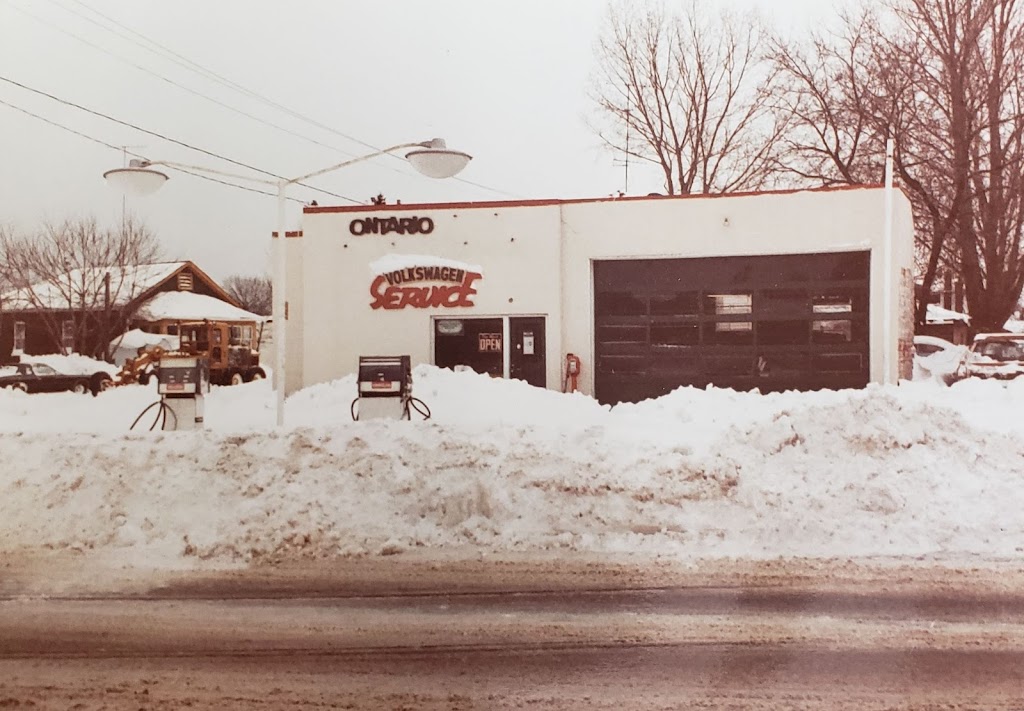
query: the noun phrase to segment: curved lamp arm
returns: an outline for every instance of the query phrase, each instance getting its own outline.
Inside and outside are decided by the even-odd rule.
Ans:
[[[169,161],[159,160],[151,161],[147,159],[132,159],[129,164],[129,168],[148,168],[154,166],[160,166],[187,171],[215,175],[275,186],[282,181],[257,178],[249,175],[245,175],[222,171],[203,166],[199,166]]]
[[[437,139],[428,141],[398,144],[369,154],[349,159],[329,167],[290,179],[271,180],[193,165],[162,160],[156,160],[152,161],[145,159],[131,161],[130,166],[134,168],[148,168],[154,166],[161,166],[176,169],[215,175],[275,186],[297,184],[303,181],[329,173],[342,168],[405,148],[444,148],[444,142]]]
[[[326,168],[286,181],[288,184],[297,183],[301,181],[316,177],[342,168],[354,164],[405,148],[436,148],[435,141],[423,141],[425,142],[408,143],[400,144],[383,149],[376,152],[350,159]]]

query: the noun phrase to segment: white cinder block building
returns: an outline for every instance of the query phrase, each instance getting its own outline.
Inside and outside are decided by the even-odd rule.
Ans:
[[[413,362],[466,367],[498,377],[520,378],[540,387],[563,389],[569,353],[580,358],[579,390],[604,402],[633,401],[663,394],[684,384],[768,390],[856,387],[910,376],[913,330],[913,225],[909,201],[898,191],[893,198],[891,240],[887,240],[884,188],[854,188],[734,195],[304,208],[302,229],[287,239],[287,391],[354,373],[360,355],[411,355]]]

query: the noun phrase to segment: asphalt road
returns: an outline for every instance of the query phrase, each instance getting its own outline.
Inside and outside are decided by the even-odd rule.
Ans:
[[[208,582],[165,586],[128,595],[82,595],[44,598],[11,594],[0,603],[0,709],[258,709],[666,709],[675,708],[1024,709],[1024,594],[1003,590],[950,591],[943,585],[879,586],[701,585],[620,589],[535,589],[377,594],[317,586],[220,585]]]

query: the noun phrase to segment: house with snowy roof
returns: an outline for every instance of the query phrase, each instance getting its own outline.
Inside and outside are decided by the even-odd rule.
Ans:
[[[32,355],[76,352],[99,357],[107,355],[109,344],[126,331],[133,328],[152,333],[175,334],[178,323],[186,321],[215,320],[254,327],[262,321],[262,317],[244,310],[236,300],[194,263],[188,260],[128,266],[77,268],[30,285],[12,289],[0,295],[0,359]]]

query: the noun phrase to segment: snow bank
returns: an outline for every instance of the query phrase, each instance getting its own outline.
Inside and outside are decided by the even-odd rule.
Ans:
[[[467,547],[492,551],[558,550],[694,557],[861,556],[1019,557],[1024,551],[1021,464],[1024,460],[1023,383],[966,381],[947,388],[931,382],[844,392],[758,394],[684,388],[656,400],[608,409],[581,395],[567,395],[477,375],[418,367],[414,390],[434,411],[430,422],[351,422],[348,412],[356,387],[352,378],[307,389],[287,401],[288,431],[274,432],[272,391],[266,381],[215,390],[208,399],[206,432],[124,432],[139,410],[157,397],[152,388],[124,387],[91,398],[0,392],[0,443],[10,463],[0,474],[0,549],[37,548],[95,551],[126,561],[173,567],[206,560],[217,564],[300,556],[374,555],[416,549]]]
[[[79,354],[62,355],[56,354],[34,356],[22,356],[23,362],[38,362],[46,364],[61,373],[76,375],[91,375],[97,372],[117,373],[117,369],[114,365]]]

